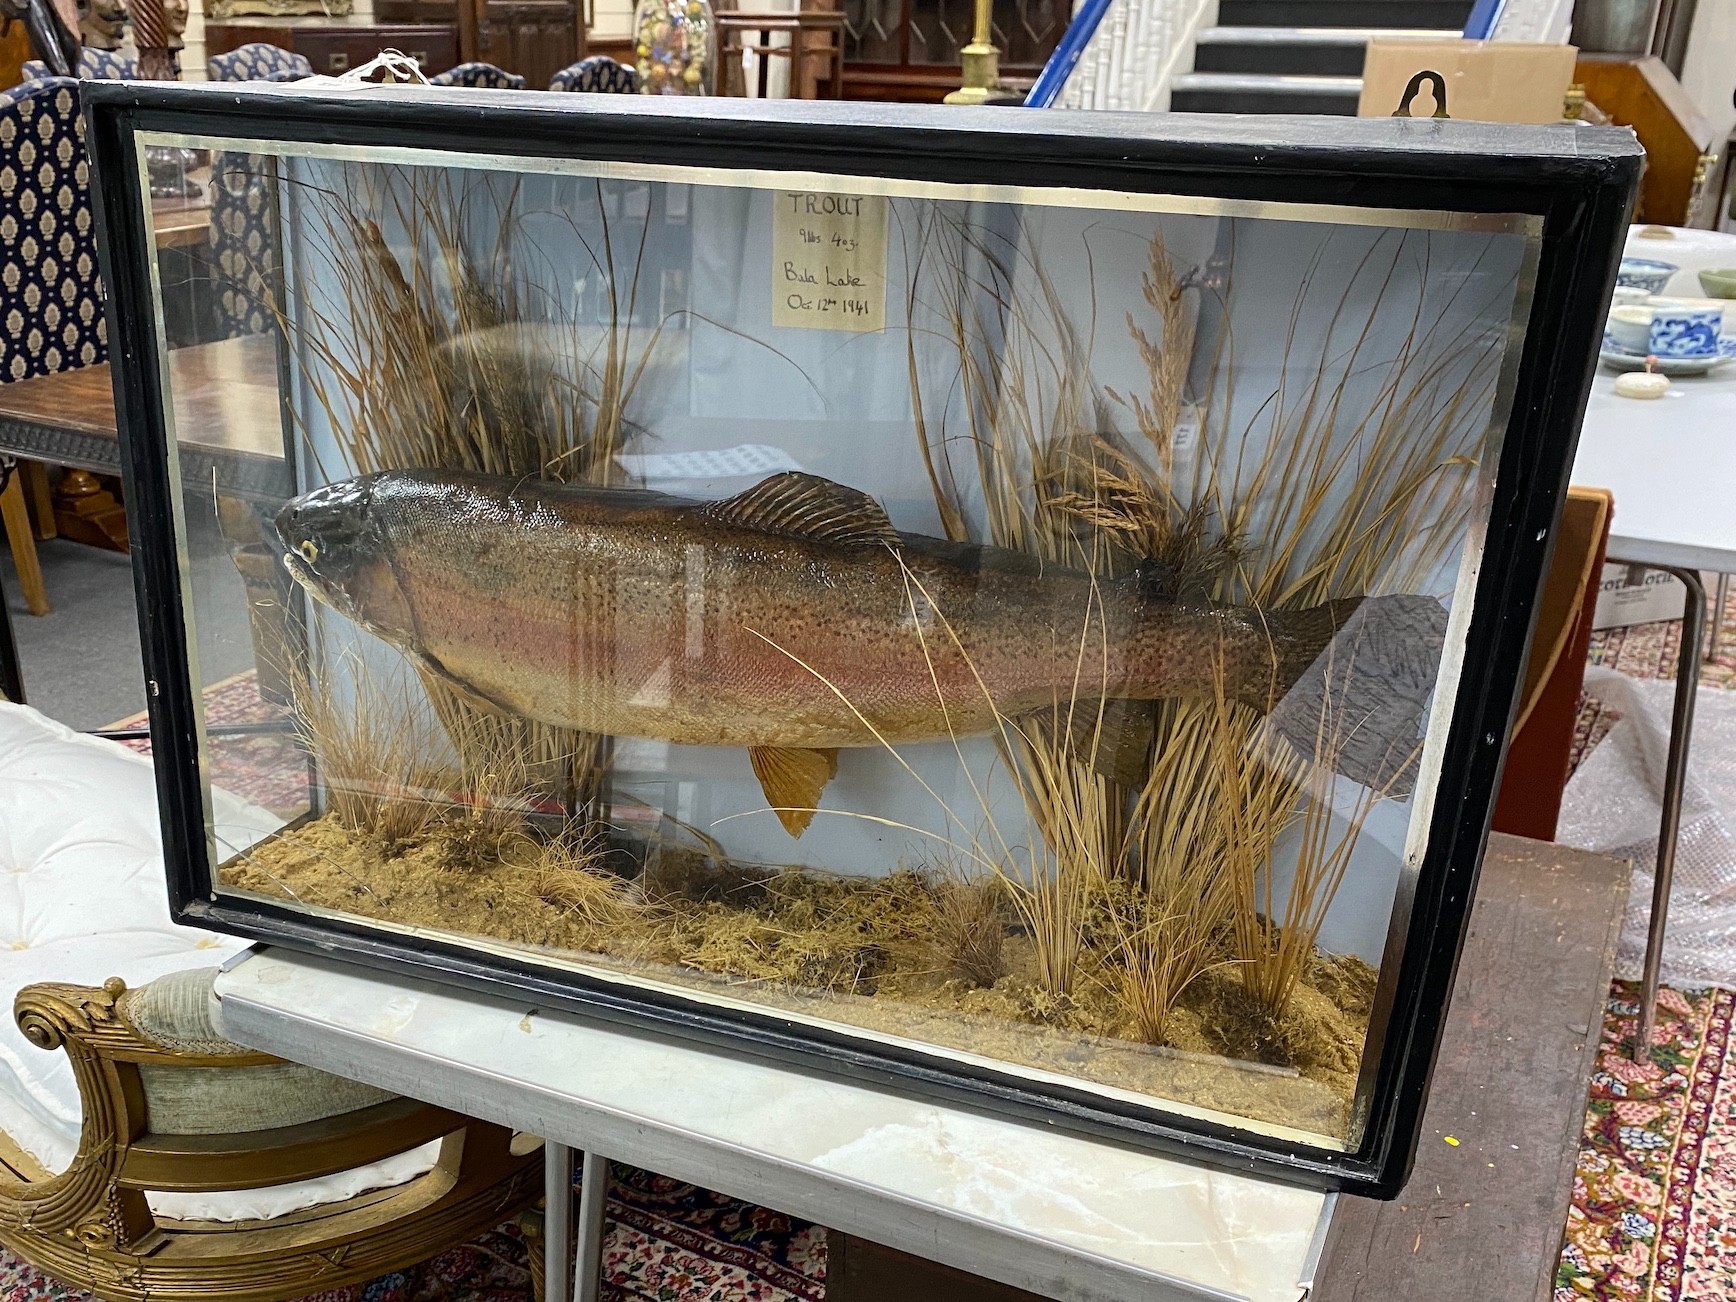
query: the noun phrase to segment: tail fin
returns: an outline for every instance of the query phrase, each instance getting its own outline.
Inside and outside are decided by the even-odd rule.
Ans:
[[[1311,757],[1355,781],[1395,797],[1407,796],[1414,785],[1427,703],[1437,681],[1448,615],[1437,599],[1415,595],[1396,595],[1331,602],[1316,608],[1274,616],[1275,690],[1267,726],[1301,755]]]

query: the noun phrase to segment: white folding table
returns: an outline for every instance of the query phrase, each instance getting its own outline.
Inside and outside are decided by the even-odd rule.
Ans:
[[[1635,1056],[1649,1053],[1707,609],[1700,571],[1736,573],[1736,364],[1727,364],[1707,376],[1678,378],[1663,399],[1635,401],[1613,393],[1614,376],[1600,369],[1589,400],[1573,474],[1574,483],[1609,489],[1614,499],[1614,517],[1608,547],[1609,560],[1667,571],[1685,584],[1687,596],[1663,789],[1659,842]]]
[[[576,1255],[579,1302],[597,1297],[608,1156],[1065,1302],[1179,1302],[1200,1299],[1295,1302],[1308,1295],[1330,1217],[1332,1195],[1208,1169],[1037,1125],[1019,1123],[686,1043],[654,1038],[569,1014],[378,973],[336,960],[269,950],[241,956],[217,981],[222,1034],[325,1070],[544,1137],[548,1144],[548,1302],[568,1302]],[[566,1239],[573,1149],[586,1154],[576,1252]]]

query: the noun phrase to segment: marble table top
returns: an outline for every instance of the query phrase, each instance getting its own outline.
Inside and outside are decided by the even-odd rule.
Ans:
[[[326,958],[269,949],[245,958],[217,979],[222,1032],[240,1043],[752,1201],[898,1249],[1068,1302],[1155,1302],[1201,1298],[1294,1302],[1306,1296],[1333,1202],[1331,1196],[1203,1167],[691,1044],[650,1037],[577,1016],[394,977]]]

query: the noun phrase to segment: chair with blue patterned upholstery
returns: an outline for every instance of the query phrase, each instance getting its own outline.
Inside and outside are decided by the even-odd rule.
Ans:
[[[139,74],[137,62],[115,52],[86,46],[79,53],[78,78],[100,80],[137,78]],[[46,64],[39,60],[28,60],[22,66],[22,76],[26,82],[51,78],[51,74]]]
[[[0,384],[96,364],[106,359],[106,341],[83,126],[76,80],[50,77],[32,80],[0,93],[0,211],[8,216],[0,225]]]
[[[216,288],[215,312],[226,337],[264,333],[274,325],[276,317],[270,290],[275,278],[276,243],[273,220],[274,162],[262,155],[225,151],[213,155],[210,185],[211,215],[209,246]]]
[[[106,361],[107,349],[86,150],[77,79],[44,76],[0,93],[0,272],[0,384],[76,370]],[[7,533],[27,603],[33,614],[47,614],[48,604],[27,519],[20,508],[17,477],[3,490],[14,498],[5,512]]]
[[[639,78],[636,69],[607,56],[598,55],[586,58],[561,70],[554,75],[548,87],[549,91],[609,93],[636,93],[639,88]]]
[[[232,51],[211,56],[207,62],[208,80],[224,82],[297,79],[311,76],[314,72],[310,61],[304,56],[265,42],[254,42],[243,45]]]
[[[479,61],[460,64],[429,79],[431,84],[439,86],[520,90],[526,86],[525,78],[488,63]]]

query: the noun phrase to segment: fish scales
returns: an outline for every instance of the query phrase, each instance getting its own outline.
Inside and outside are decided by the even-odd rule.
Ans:
[[[1445,614],[1431,598],[1402,596],[1334,601],[1306,610],[1269,611],[1175,599],[1140,574],[1106,581],[1009,551],[896,532],[878,505],[858,491],[801,473],[778,475],[725,502],[696,502],[639,490],[596,488],[432,470],[387,471],[320,488],[287,505],[276,521],[291,572],[308,590],[438,675],[505,711],[580,731],[702,745],[748,747],[769,800],[794,836],[811,816],[787,807],[812,804],[836,769],[836,749],[943,740],[992,732],[1006,720],[1044,712],[1087,723],[1102,703],[1208,696],[1216,691],[1266,712],[1309,673],[1308,700],[1284,699],[1274,724],[1307,753],[1329,702],[1374,775],[1413,761],[1415,728],[1432,685]],[[1323,653],[1357,619],[1355,644],[1337,670]]]
[[[390,610],[359,608],[350,613],[397,645],[504,708],[565,727],[695,744],[824,747],[933,740],[988,731],[1002,718],[1107,697],[1151,699],[1210,692],[1216,656],[1225,655],[1231,695],[1264,697],[1273,681],[1273,650],[1267,629],[1221,609],[1154,601],[1136,578],[1096,584],[1082,572],[1036,566],[1012,554],[901,534],[898,547],[834,543],[719,522],[702,505],[629,490],[601,490],[401,471],[377,478],[370,499],[379,545],[413,618],[394,628]]]

